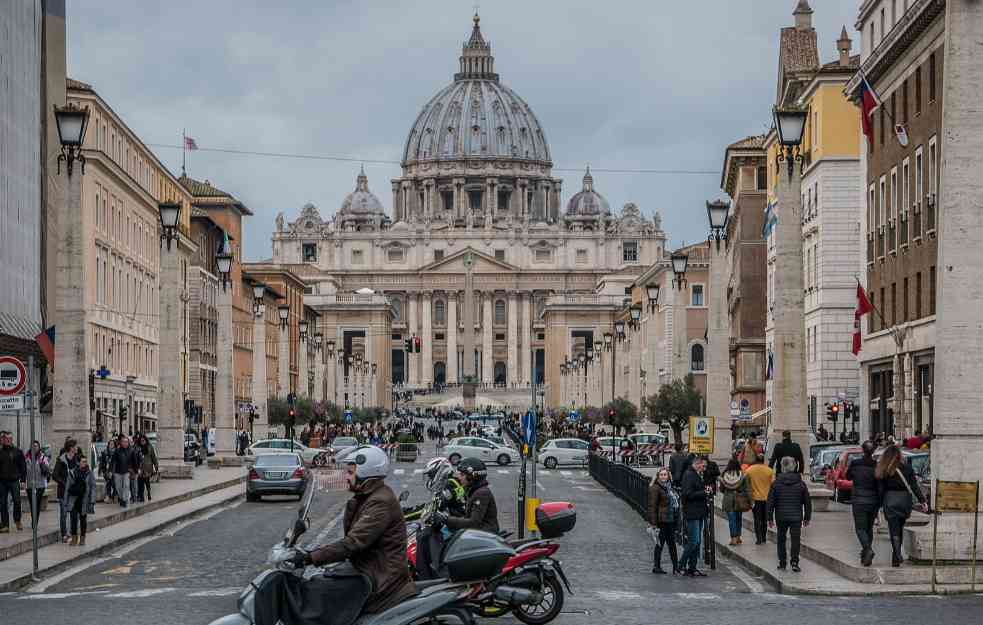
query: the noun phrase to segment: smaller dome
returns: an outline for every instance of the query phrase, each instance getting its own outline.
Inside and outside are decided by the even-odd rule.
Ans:
[[[355,190],[346,197],[340,209],[340,213],[353,213],[369,215],[374,214],[385,214],[384,208],[378,198],[369,190],[367,178],[363,167],[358,175]]]
[[[588,165],[583,181],[583,190],[574,195],[568,202],[566,213],[566,217],[592,217],[600,215],[611,215],[609,204],[604,197],[594,190],[593,179]]]

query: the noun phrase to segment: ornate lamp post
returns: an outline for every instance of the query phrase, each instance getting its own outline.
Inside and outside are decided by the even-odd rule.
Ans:
[[[71,178],[73,171],[73,163],[77,160],[81,163],[81,174],[84,175],[85,158],[82,152],[82,148],[89,118],[89,107],[79,107],[70,101],[64,107],[54,106],[54,114],[61,147],[61,153],[57,160],[58,165],[57,172],[60,176],[60,165],[62,161],[66,162],[67,176]]]
[[[629,308],[630,321],[629,323],[632,330],[638,331],[640,328],[640,319],[642,311],[642,306],[637,304],[633,305]]]
[[[216,254],[215,258],[218,271],[221,275],[223,292],[225,291],[230,280],[233,261],[233,256],[227,234],[223,238],[223,243]]]
[[[301,319],[298,323],[299,331],[299,339],[302,341],[307,341],[307,338],[309,322],[305,319]]]
[[[728,240],[726,231],[728,222],[729,204],[721,200],[711,201],[706,203],[710,230],[708,241],[715,242],[717,251],[720,247],[720,242]]]
[[[280,325],[282,329],[286,329],[288,325],[289,315],[289,306],[286,304],[279,304],[278,307],[278,314]]]
[[[660,286],[657,284],[651,284],[646,287],[650,311],[654,313],[657,308],[658,300],[660,292]]]
[[[168,251],[170,251],[172,241],[177,238],[177,229],[180,217],[181,207],[180,202],[167,201],[158,203],[159,217],[162,228],[161,240],[166,241]]]
[[[671,254],[670,260],[674,274],[673,284],[676,286],[677,290],[682,290],[685,280],[685,276],[688,266],[688,255],[677,251]]]
[[[263,303],[266,286],[257,282],[252,285],[254,300],[254,307],[253,307],[255,316],[259,317],[265,314],[265,304]]]

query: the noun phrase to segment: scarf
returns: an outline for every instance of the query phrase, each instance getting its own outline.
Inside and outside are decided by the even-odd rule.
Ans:
[[[723,487],[730,490],[736,490],[738,487],[743,477],[742,473],[738,471],[727,471],[720,478]]]

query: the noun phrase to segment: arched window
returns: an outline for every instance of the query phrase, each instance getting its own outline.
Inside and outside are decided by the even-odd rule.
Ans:
[[[704,347],[700,344],[694,344],[691,348],[691,371],[704,371]]]
[[[445,304],[443,300],[436,300],[434,307],[434,313],[435,323],[442,325],[446,323],[446,309]]]
[[[496,325],[502,325],[507,323],[506,316],[506,304],[504,300],[500,299],[495,302],[495,312],[494,321]]]

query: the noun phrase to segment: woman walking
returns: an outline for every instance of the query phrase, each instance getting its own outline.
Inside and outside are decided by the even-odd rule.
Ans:
[[[680,519],[680,512],[681,508],[679,496],[673,487],[669,469],[661,468],[650,486],[649,497],[649,521],[653,532],[657,531],[657,542],[654,548],[654,560],[652,572],[656,574],[666,574],[661,565],[662,550],[668,544],[669,552],[672,564],[672,572],[675,576],[680,572],[674,534]]]
[[[96,479],[94,473],[90,468],[85,456],[80,456],[78,467],[69,471],[66,486],[66,506],[70,514],[71,537],[70,544],[74,546],[84,546],[87,527],[87,515],[93,513],[96,493]]]
[[[100,456],[98,463],[99,471],[105,482],[105,498],[102,502],[111,503],[116,501],[116,494],[113,481],[112,460],[116,447],[116,441],[110,438],[105,449]]]
[[[722,495],[722,509],[727,513],[729,525],[731,546],[742,544],[742,514],[751,509],[751,497],[749,481],[746,475],[742,472],[740,463],[736,458],[732,458],[729,462],[719,480],[720,491]]]
[[[32,517],[32,524],[36,525],[41,506],[51,473],[50,465],[46,456],[42,453],[40,443],[36,440],[31,443],[30,450],[25,454],[26,472],[26,478],[25,487]]]
[[[763,457],[761,447],[756,438],[757,437],[752,436],[746,442],[741,452],[739,465],[747,466],[756,464],[759,456]]]
[[[141,459],[138,482],[138,501],[143,502],[146,495],[146,501],[151,501],[151,478],[158,473],[159,469],[158,459],[154,447],[145,435],[141,437],[139,447],[141,455]]]
[[[899,449],[893,445],[886,448],[876,466],[875,473],[881,498],[881,506],[887,519],[892,547],[892,567],[899,567],[903,561],[902,544],[904,526],[914,507],[924,512],[927,508],[924,497],[911,467],[906,463]]]

